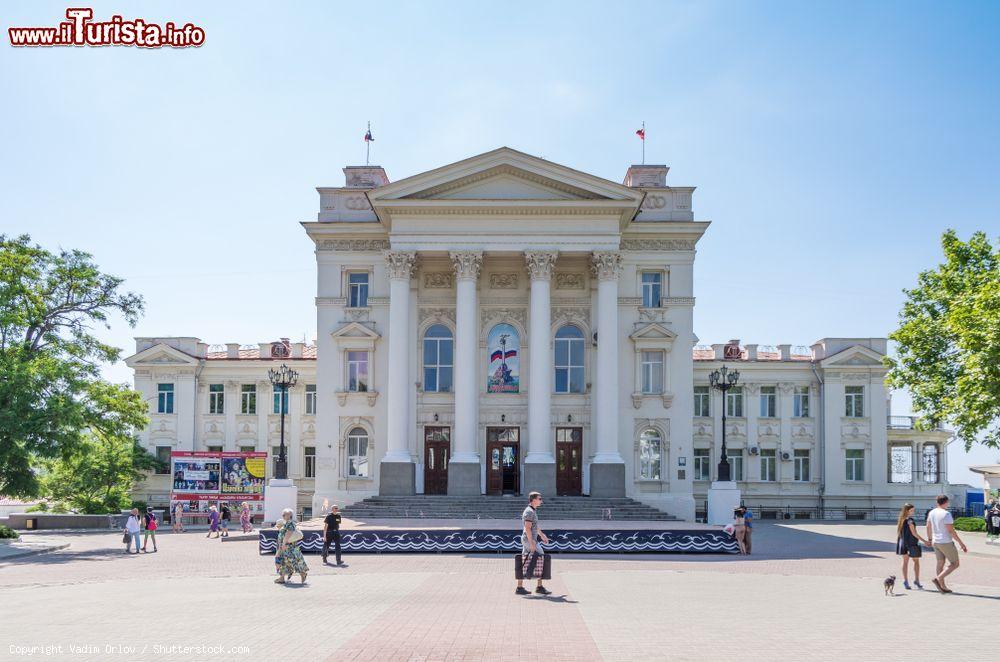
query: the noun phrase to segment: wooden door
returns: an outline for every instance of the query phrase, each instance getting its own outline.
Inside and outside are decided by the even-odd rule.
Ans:
[[[519,465],[520,461],[519,446],[519,427],[499,427],[497,428],[487,428],[487,494],[519,494]]]
[[[558,495],[577,496],[582,495],[582,428],[576,427],[572,428],[556,428],[556,489]]]
[[[424,449],[424,494],[447,494],[448,474],[448,465],[450,458],[450,427],[427,426],[424,430],[425,434]]]

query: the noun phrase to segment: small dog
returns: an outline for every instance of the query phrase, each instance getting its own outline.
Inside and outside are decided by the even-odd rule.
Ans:
[[[885,595],[890,596],[894,596],[894,587],[896,578],[895,574],[885,579],[883,583]]]

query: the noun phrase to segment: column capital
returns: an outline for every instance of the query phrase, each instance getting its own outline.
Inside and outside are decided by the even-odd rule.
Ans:
[[[410,280],[416,261],[416,252],[410,251],[390,251],[384,251],[383,255],[386,262],[389,278],[395,280],[395,279]]]
[[[448,253],[454,265],[457,280],[477,280],[481,269],[483,257],[483,253],[479,251],[460,251]]]
[[[531,281],[539,280],[550,281],[553,271],[558,255],[558,251],[525,251],[524,254]]]
[[[618,280],[622,270],[622,257],[620,252],[614,251],[601,251],[592,253],[592,269],[599,280]]]

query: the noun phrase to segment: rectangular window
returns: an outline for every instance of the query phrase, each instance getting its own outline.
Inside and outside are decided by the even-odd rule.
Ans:
[[[777,415],[777,388],[774,386],[760,386],[760,405],[759,416],[762,418],[775,418]]]
[[[776,449],[760,449],[760,471],[761,481],[766,482],[772,482],[776,480],[777,470],[776,453]]]
[[[347,351],[347,390],[353,392],[367,392],[369,384],[369,353],[366,351]]]
[[[743,417],[743,391],[742,387],[733,387],[726,394],[726,414],[730,417]]]
[[[256,448],[255,446],[239,446],[239,451],[243,453],[248,453],[253,452],[257,449]]]
[[[809,387],[795,387],[793,405],[793,416],[803,418],[809,417]]]
[[[694,386],[694,416],[699,417],[711,417],[710,406],[710,387],[706,386]]]
[[[661,307],[661,298],[663,273],[658,271],[646,271],[641,273],[643,307],[648,308],[657,308]]]
[[[744,469],[743,450],[736,448],[727,448],[727,452],[726,455],[730,465],[731,477],[734,481],[744,481]]]
[[[794,481],[807,482],[810,480],[810,449],[795,449],[793,453],[794,475]]]
[[[206,447],[208,452],[213,453],[220,453],[223,451],[223,447],[219,445],[210,445]]]
[[[642,392],[645,394],[659,394],[663,392],[663,351],[642,351],[641,355],[642,367]]]
[[[315,415],[317,406],[317,396],[316,385],[310,384],[305,385],[305,413],[309,415]]]
[[[174,384],[170,383],[158,383],[158,398],[157,413],[164,414],[174,414]]]
[[[693,479],[706,481],[710,479],[711,474],[710,461],[710,449],[694,449],[694,474]]]
[[[316,472],[316,456],[315,447],[306,446],[304,449],[304,478],[315,478]]]
[[[366,272],[356,272],[348,274],[349,292],[349,299],[348,306],[352,308],[368,307],[369,274]]]
[[[923,481],[926,483],[938,483],[940,479],[939,474],[939,446],[936,444],[925,444],[922,449],[922,463]]]
[[[224,414],[224,384],[211,384],[209,387],[209,414]]]
[[[251,415],[256,414],[256,402],[257,388],[255,384],[243,384],[241,387],[241,413]]]
[[[272,387],[272,402],[273,400],[272,413],[275,414],[288,413],[288,391],[277,387]]]
[[[157,474],[171,474],[171,446],[155,446],[155,456],[158,462],[155,472]]]
[[[907,484],[911,483],[913,479],[912,464],[912,449],[910,445],[890,445],[889,462],[889,482],[894,483]]]
[[[864,449],[847,449],[845,452],[846,465],[845,470],[845,477],[847,481],[865,481],[864,477],[865,473],[864,468]]]
[[[845,386],[845,417],[859,418],[864,417],[864,386]]]

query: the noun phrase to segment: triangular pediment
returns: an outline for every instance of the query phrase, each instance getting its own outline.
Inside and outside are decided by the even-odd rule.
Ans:
[[[156,365],[161,365],[165,366],[174,365],[196,365],[199,360],[168,345],[160,343],[129,357],[125,359],[125,363],[130,367]]]
[[[509,166],[498,166],[470,176],[462,178],[406,196],[404,199],[475,200],[579,200],[610,199],[598,195],[590,191],[516,168]]]
[[[883,355],[875,351],[861,345],[855,345],[837,353],[832,356],[828,357],[821,362],[821,367],[839,366],[837,367],[850,366],[868,366],[872,367],[883,366]]]
[[[365,325],[358,322],[351,322],[343,326],[331,333],[332,338],[340,340],[347,339],[361,339],[374,340],[381,337],[377,332]]]
[[[650,323],[640,327],[629,336],[634,341],[642,340],[645,341],[667,341],[671,342],[676,338],[676,334],[669,329],[657,323]]]

